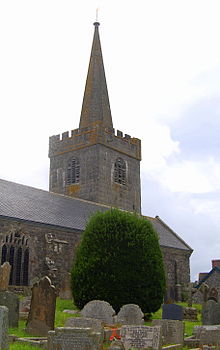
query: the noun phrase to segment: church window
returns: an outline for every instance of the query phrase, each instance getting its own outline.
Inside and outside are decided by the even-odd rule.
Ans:
[[[16,274],[15,283],[16,285],[20,285],[21,283],[21,268],[22,254],[22,250],[20,247],[17,252],[16,261]]]
[[[24,286],[28,285],[28,279],[29,263],[29,251],[30,250],[26,249],[24,255],[24,261],[23,276],[23,285],[26,285]]]
[[[74,183],[79,183],[80,173],[80,167],[78,158],[71,158],[68,163],[67,172],[67,185],[76,184]]]
[[[6,245],[3,245],[2,250],[1,265],[6,261],[7,255],[7,249]]]
[[[1,264],[8,261],[11,266],[10,278],[9,283],[11,285],[28,285],[29,279],[29,256],[28,239],[27,235],[20,232],[20,229],[19,232],[14,232],[9,235],[6,235],[3,240],[3,244],[0,250],[1,256]]]
[[[114,167],[114,182],[118,183],[122,185],[125,185],[126,183],[126,165],[125,161],[121,158],[119,158],[121,157],[117,158]]]

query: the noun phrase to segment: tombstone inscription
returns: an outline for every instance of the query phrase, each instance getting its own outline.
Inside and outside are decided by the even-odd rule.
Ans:
[[[142,326],[122,326],[121,329],[121,340],[126,350],[133,348],[142,349],[153,348],[151,349],[157,350],[161,349],[162,343],[161,327],[155,326],[156,327]]]
[[[93,332],[91,328],[75,328],[63,327],[59,327],[52,331],[48,331],[48,350],[101,350],[101,345],[99,341],[100,335],[101,334]]]

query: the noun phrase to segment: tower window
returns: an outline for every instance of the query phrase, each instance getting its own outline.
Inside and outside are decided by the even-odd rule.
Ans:
[[[125,161],[121,158],[117,158],[114,167],[114,182],[124,185],[126,184],[126,165]]]
[[[74,183],[79,183],[80,173],[80,169],[79,162],[78,158],[71,158],[73,159],[69,160],[67,170],[67,185],[76,184]]]

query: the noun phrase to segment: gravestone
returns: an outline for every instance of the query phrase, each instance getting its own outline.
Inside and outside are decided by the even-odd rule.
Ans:
[[[111,305],[107,302],[98,300],[94,300],[92,301],[91,301],[85,305],[81,312],[81,315],[86,318],[93,318],[97,319],[102,320],[105,324],[110,325],[114,324],[115,318],[115,312]]]
[[[50,279],[46,276],[44,277],[32,287],[32,294],[30,310],[28,317],[26,328],[26,332],[32,335],[43,336],[47,336],[48,331],[54,329],[54,324],[56,301],[56,294],[55,287],[51,283]]]
[[[195,326],[193,330],[193,336],[197,339],[199,340],[199,345],[202,346],[205,344],[212,345],[220,345],[220,327],[219,325],[213,326],[215,325],[210,326],[206,325],[208,326]]]
[[[60,327],[48,332],[48,350],[101,350],[101,345],[99,341],[101,334],[93,332],[91,328],[72,328]]]
[[[213,300],[208,300],[207,302],[203,303],[202,310],[202,324],[205,325],[215,325],[220,324],[220,304],[216,302]]]
[[[9,281],[10,277],[11,265],[10,266],[9,262],[5,262],[4,264],[0,266],[0,290],[8,290]]]
[[[68,318],[65,323],[65,327],[80,328],[90,328],[94,331],[92,332],[99,333],[100,335],[100,342],[103,342],[104,336],[104,323],[100,320],[95,319],[93,318],[75,317],[70,317],[72,318]]]
[[[65,275],[63,279],[62,278],[62,282],[59,293],[59,297],[62,299],[67,299],[65,300],[73,299],[71,287],[71,274],[69,273],[65,273]]]
[[[172,344],[183,344],[184,342],[184,325],[183,321],[176,320],[162,319],[164,320],[158,319],[156,319],[152,321],[152,326],[161,326],[162,332],[162,341],[163,345]]]
[[[8,308],[4,306],[0,306],[0,349],[3,350],[9,350],[9,345],[8,328]]]
[[[117,323],[124,325],[143,325],[144,323],[144,318],[143,320],[144,315],[139,306],[134,304],[125,304],[127,305],[123,305],[119,312],[117,316]]]
[[[163,304],[162,307],[162,319],[166,319],[177,320],[182,321],[183,319],[183,307],[179,305],[175,304]]]
[[[124,346],[122,342],[123,341],[117,340],[113,340],[115,341],[112,341],[110,346],[109,349],[110,350],[125,350]]]
[[[161,349],[162,345],[162,340],[161,327],[155,326],[156,327],[142,326],[122,326],[121,329],[121,340],[125,348],[125,350],[127,350],[131,348],[143,349],[152,348],[153,350],[157,350]]]
[[[7,291],[0,291],[0,305],[5,306],[8,308],[9,312],[9,327],[17,328],[18,327],[19,313],[19,297],[15,294],[11,292]]]

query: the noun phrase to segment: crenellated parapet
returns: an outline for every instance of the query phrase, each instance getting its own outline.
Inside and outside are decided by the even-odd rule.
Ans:
[[[62,133],[62,134],[51,136],[49,140],[49,157],[58,155],[88,147],[95,144],[100,144],[136,159],[141,160],[141,142],[140,140],[122,132],[118,130],[115,133],[115,129],[111,129],[105,128],[102,125],[98,124],[91,128],[85,128],[75,129],[70,132],[68,131]]]

